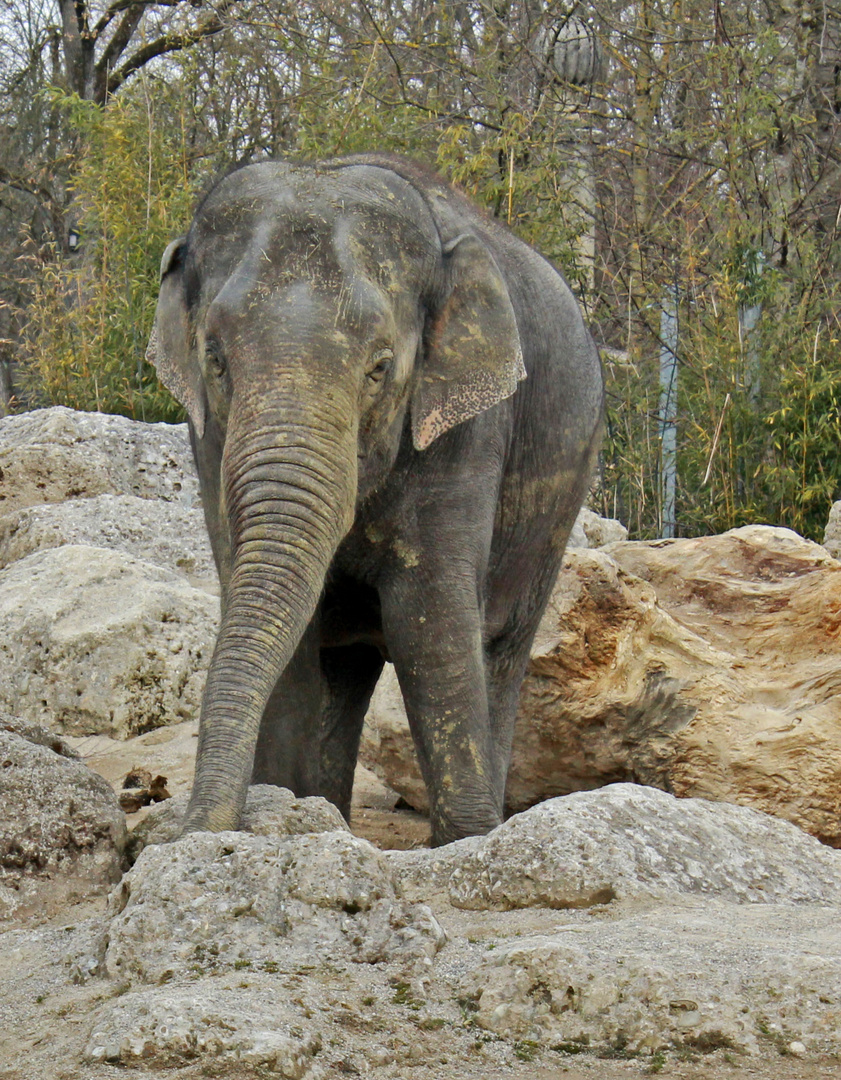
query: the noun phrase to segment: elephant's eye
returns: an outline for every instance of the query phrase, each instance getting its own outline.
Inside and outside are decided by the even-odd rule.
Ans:
[[[376,384],[382,382],[390,369],[393,361],[393,353],[391,349],[383,349],[376,353],[371,360],[371,365],[367,372],[367,377],[370,383]]]
[[[205,361],[208,372],[218,377],[224,374],[227,366],[225,362],[224,355],[220,342],[213,338],[208,338],[205,343]]]

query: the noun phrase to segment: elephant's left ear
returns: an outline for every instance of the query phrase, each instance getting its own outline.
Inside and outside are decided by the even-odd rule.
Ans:
[[[198,436],[203,437],[206,421],[206,402],[198,367],[192,354],[190,320],[185,296],[183,269],[187,242],[182,238],[169,244],[162,257],[160,272],[160,288],[154,323],[146,351],[146,360],[155,366],[159,379],[186,408]]]
[[[526,377],[516,319],[506,285],[492,255],[476,236],[463,233],[443,248],[447,288],[446,299],[428,331],[425,357],[411,405],[414,446],[421,451],[447,430],[490,408],[513,394],[519,381]]]

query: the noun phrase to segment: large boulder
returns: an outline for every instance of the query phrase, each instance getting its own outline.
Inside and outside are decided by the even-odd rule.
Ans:
[[[192,506],[198,498],[198,482],[194,470],[186,425],[142,424],[117,416],[76,411],[59,406],[0,419],[0,514],[7,515],[23,507],[109,493],[167,500]]]
[[[506,799],[513,811],[552,796],[631,779],[681,794],[742,803],[789,819],[827,843],[841,847],[841,642],[837,636],[841,567],[824,549],[784,529],[752,526],[701,539],[614,543],[604,550],[570,550],[537,635],[521,697]],[[364,746],[365,760],[413,805],[423,810],[427,803],[393,671],[387,673],[374,695]]]
[[[0,726],[0,918],[47,916],[73,901],[107,889],[121,877],[126,836],[125,818],[108,783],[77,759],[71,750],[48,732],[28,724],[5,720]]]
[[[841,855],[790,824],[749,808],[694,799],[679,799],[653,788],[629,784],[618,784],[550,800],[512,817],[488,835],[459,842],[446,849],[395,852],[389,857],[404,896],[416,899],[434,890],[444,892],[454,908],[496,911],[538,907],[557,909],[586,908],[616,900],[656,899],[665,902],[682,897],[716,897],[736,903],[835,903],[841,894]]]
[[[67,734],[84,735],[98,732],[124,737],[174,722],[196,717],[218,621],[218,599],[189,585],[179,574],[115,551],[81,545],[67,545],[26,556],[0,571],[0,708]]]
[[[9,513],[0,508],[0,569],[37,551],[69,544],[81,544],[124,552],[138,559],[171,569],[212,588],[216,582],[216,573],[201,506],[186,506],[179,501],[123,495],[103,494],[90,497],[28,507]]]
[[[428,961],[442,946],[446,936],[426,906],[400,901],[386,857],[372,845],[341,830],[324,833],[278,837],[254,836],[241,833],[193,833],[169,844],[147,846],[110,900],[113,910],[104,965],[111,978],[151,984],[194,974],[231,971],[248,966],[295,972],[326,962],[372,963],[401,961],[409,970]]]
[[[754,1053],[769,1036],[783,1049],[793,1040],[806,1039],[813,1045],[835,1038],[841,1014],[841,940],[832,921],[841,884],[841,856],[789,824],[747,808],[671,796],[650,788],[621,784],[548,802],[514,817],[487,836],[462,843],[443,860],[438,852],[393,853],[398,879],[409,897],[436,876],[456,907],[483,910],[566,908],[566,922],[498,943],[463,978],[460,986],[477,1025],[504,1037],[562,1044],[570,1053],[604,1045],[637,1053],[675,1046],[704,1051],[720,1048]],[[588,922],[573,918],[573,910],[601,903],[617,908],[614,919],[603,907]]]
[[[215,1075],[246,1076],[277,1076],[295,1080],[324,1075],[310,1071],[323,1043],[319,1032],[311,1020],[312,1012],[297,1001],[291,1003],[275,986],[250,987],[246,996],[241,986],[223,986],[217,978],[213,983],[167,990],[143,990],[130,992],[97,1012],[85,1052],[86,1061],[166,1070],[203,1060],[211,1064]]]
[[[375,978],[377,996],[407,993],[412,985],[431,976],[433,960],[446,941],[445,933],[427,905],[404,902],[397,893],[386,855],[344,830],[315,835],[257,836],[242,833],[192,834],[170,844],[148,846],[111,898],[102,972],[128,992],[104,1003],[94,1016],[84,1057],[89,1061],[147,1065],[157,1069],[199,1061],[247,1075],[259,1070],[289,1077],[308,1076],[313,1056],[325,1041],[335,1045],[331,1024],[348,1018],[348,1008],[336,1003],[326,988],[351,987],[356,1009],[366,977],[351,970],[363,967],[382,970]],[[373,995],[363,1007],[370,1014]]]
[[[780,1053],[791,1057],[837,1046],[841,1012],[841,942],[834,924],[839,908],[762,906],[750,911],[709,898],[702,904],[628,912],[614,920],[567,921],[540,934],[510,938],[495,945],[462,979],[459,990],[474,1023],[497,1036],[554,1049],[565,1055],[597,1051],[602,1056],[652,1055],[672,1048],[684,1056],[724,1051],[732,1069],[733,1055],[770,1051],[775,1060],[756,1076],[831,1076],[837,1067],[828,1063],[808,1072],[792,1072],[780,1063]],[[719,1057],[692,1075],[716,1077],[730,1074]],[[647,1071],[657,1072],[656,1057]]]
[[[639,776],[678,794],[739,802],[788,819],[832,846],[841,846],[841,641],[836,630],[841,612],[841,564],[825,554],[824,549],[785,529],[751,525],[713,538],[615,545],[607,549],[623,571],[653,587],[659,605],[683,631],[686,644],[701,641],[722,662],[711,672],[706,664],[682,664],[682,651],[672,650],[665,657],[665,675],[679,683],[672,698],[677,708],[691,710],[692,716],[663,746],[649,738],[631,768],[640,767]],[[655,711],[650,709],[640,719],[649,731]],[[656,674],[659,668],[650,662],[645,676]]]

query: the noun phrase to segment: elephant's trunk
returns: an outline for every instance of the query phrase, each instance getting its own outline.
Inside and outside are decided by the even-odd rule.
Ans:
[[[356,431],[346,418],[353,413],[328,397],[315,406],[302,408],[299,397],[266,409],[264,401],[258,414],[240,405],[229,421],[222,471],[234,556],[220,630],[208,674],[201,715],[196,775],[183,831],[237,829],[249,785],[261,718],[271,691],[292,656],[315,611],[333,554],[352,523],[356,491]]]

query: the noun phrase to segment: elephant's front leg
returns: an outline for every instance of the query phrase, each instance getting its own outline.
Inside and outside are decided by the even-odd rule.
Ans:
[[[431,805],[431,842],[435,847],[466,836],[486,833],[502,822],[505,776],[500,774],[490,730],[481,625],[475,586],[435,575],[434,583],[429,576],[417,574],[392,583],[383,593],[383,624],[390,655],[394,663]]]
[[[276,785],[290,789],[299,797],[319,794],[320,777],[319,772],[320,734],[323,703],[323,682],[321,670],[318,627],[313,621],[304,634],[293,657],[278,681],[266,705],[260,727],[251,782]]]

